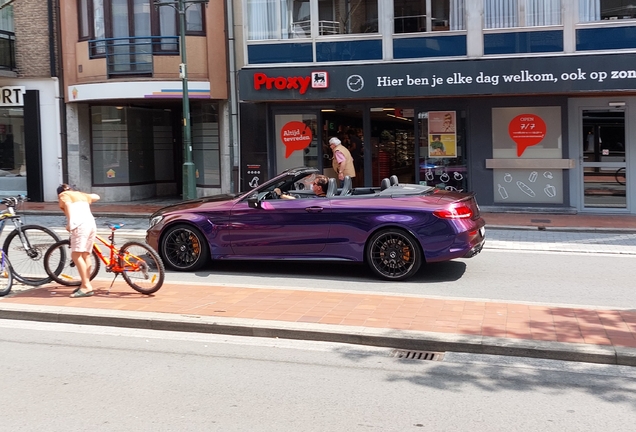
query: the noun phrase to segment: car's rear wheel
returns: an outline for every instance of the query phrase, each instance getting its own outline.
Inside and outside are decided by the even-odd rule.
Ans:
[[[374,273],[384,279],[397,281],[406,279],[414,275],[419,269],[422,263],[422,253],[416,241],[410,234],[398,229],[386,229],[375,233],[370,239],[366,251],[366,261]]]
[[[165,264],[170,268],[181,271],[193,271],[202,267],[206,262],[209,255],[207,240],[199,230],[190,225],[181,224],[168,228],[163,236],[160,247],[161,256]]]

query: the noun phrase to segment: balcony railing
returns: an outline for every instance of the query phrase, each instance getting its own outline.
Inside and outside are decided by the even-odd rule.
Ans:
[[[141,36],[141,37],[107,38],[89,41],[89,54],[91,59],[100,58],[106,58],[108,78],[123,75],[153,75],[153,55],[179,55],[179,36]]]
[[[15,36],[14,32],[10,32],[2,30],[0,30],[0,70],[5,70],[16,71],[15,41]]]

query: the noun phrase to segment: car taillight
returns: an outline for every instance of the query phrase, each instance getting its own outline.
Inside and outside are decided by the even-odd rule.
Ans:
[[[471,208],[465,205],[459,205],[461,206],[452,207],[441,209],[436,210],[432,213],[436,216],[443,219],[459,219],[472,218],[473,212]]]

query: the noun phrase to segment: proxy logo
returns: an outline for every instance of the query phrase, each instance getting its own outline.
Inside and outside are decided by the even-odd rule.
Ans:
[[[320,71],[316,72],[312,72],[311,74],[312,80],[312,88],[328,88],[328,73],[325,71]]]
[[[311,86],[311,88],[328,88],[328,73],[323,71],[319,71],[317,72],[312,72],[310,76],[300,77],[302,76],[290,77],[270,77],[263,73],[255,73],[253,78],[255,91],[261,90],[263,86],[268,90],[276,89],[277,90],[298,90],[301,95],[306,93],[307,89]]]

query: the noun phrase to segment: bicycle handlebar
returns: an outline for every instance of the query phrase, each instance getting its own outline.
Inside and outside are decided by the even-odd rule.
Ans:
[[[24,195],[18,195],[16,196],[6,197],[1,200],[0,202],[6,206],[7,207],[14,207],[14,208],[19,204],[28,201],[28,197]]]

